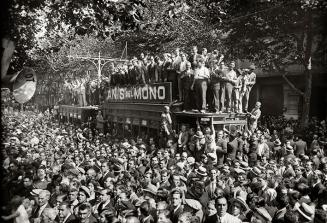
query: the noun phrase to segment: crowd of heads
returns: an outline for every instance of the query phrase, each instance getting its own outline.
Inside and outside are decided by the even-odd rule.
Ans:
[[[228,132],[216,131],[209,126],[201,126],[197,129],[188,129],[185,124],[164,142],[153,138],[133,136],[126,138],[106,132],[101,132],[91,128],[59,123],[50,113],[28,111],[14,112],[7,110],[2,116],[2,151],[3,159],[2,166],[1,189],[3,204],[1,211],[1,218],[7,220],[12,217],[21,222],[180,222],[301,222],[327,222],[327,190],[326,123],[314,121],[310,126],[312,137],[306,139],[294,129],[296,121],[288,121],[285,125],[279,124],[278,119],[265,117],[253,133],[240,133],[234,128]]]

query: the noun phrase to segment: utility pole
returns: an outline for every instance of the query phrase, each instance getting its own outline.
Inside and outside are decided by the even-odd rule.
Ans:
[[[99,57],[94,57],[87,55],[88,56],[80,55],[68,55],[68,58],[77,59],[88,61],[89,61],[95,66],[97,70],[98,82],[98,88],[100,88],[101,79],[103,67],[108,63],[111,62],[116,62],[125,63],[129,60],[120,58],[121,59],[109,58],[101,57],[101,53],[99,51],[98,56]],[[100,94],[98,99],[99,101],[100,104]]]
[[[97,73],[99,81],[100,81],[102,73],[103,67],[109,62],[120,62],[124,63],[129,61],[125,59],[118,59],[101,57],[100,51],[98,54],[98,57],[85,56],[81,55],[68,55],[68,58],[85,60],[88,61],[92,62],[92,63],[97,69]]]

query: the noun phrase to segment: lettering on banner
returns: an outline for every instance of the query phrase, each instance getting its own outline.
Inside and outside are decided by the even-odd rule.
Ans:
[[[123,89],[119,89],[119,95],[120,97],[119,96],[120,100],[124,100],[124,89],[122,88]]]
[[[133,90],[134,94],[133,97],[134,95],[134,99],[138,99],[136,100],[141,99],[141,88],[134,88],[134,92]]]
[[[158,97],[161,101],[162,100],[165,98],[165,88],[163,86],[159,86],[158,91]]]
[[[140,101],[152,103],[169,103],[172,101],[171,94],[171,83],[157,83],[159,84],[154,84],[143,86],[121,87],[109,87],[107,92],[107,102],[123,102],[121,101],[130,102],[140,102]]]
[[[157,88],[155,87],[150,87],[150,99],[152,97],[155,101],[157,98]]]
[[[143,100],[147,100],[148,98],[148,88],[147,87],[143,87],[142,90],[142,98]]]

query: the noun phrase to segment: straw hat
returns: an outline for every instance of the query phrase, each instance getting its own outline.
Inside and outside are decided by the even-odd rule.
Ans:
[[[190,207],[195,210],[198,211],[202,209],[202,206],[200,202],[196,200],[192,199],[185,199],[185,203]]]
[[[200,166],[196,171],[197,174],[201,176],[207,176],[207,171],[204,167]]]
[[[150,184],[145,188],[142,190],[150,193],[154,195],[157,195],[157,189],[154,185]]]
[[[255,208],[254,212],[258,214],[262,217],[267,221],[270,222],[272,221],[272,217],[271,216],[265,208],[261,207],[259,208]]]
[[[254,167],[249,171],[252,173],[256,176],[259,177],[262,173],[258,167]]]
[[[231,204],[238,203],[240,204],[242,208],[246,211],[250,209],[249,208],[245,201],[242,197],[238,196],[235,198],[231,199]]]
[[[314,213],[314,208],[305,203],[303,203],[298,207],[295,209],[305,218],[310,221],[314,220],[313,219]]]
[[[82,190],[89,199],[90,196],[90,191],[86,186],[82,185],[79,189],[81,192]]]
[[[275,147],[276,146],[280,146],[281,145],[281,141],[278,139],[277,138],[274,142]]]

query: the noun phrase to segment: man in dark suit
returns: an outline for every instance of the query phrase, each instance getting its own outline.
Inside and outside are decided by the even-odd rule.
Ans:
[[[180,189],[176,188],[172,190],[171,194],[172,198],[171,211],[171,217],[172,223],[177,223],[178,221],[179,216],[183,213],[184,206],[182,204],[182,199],[183,193]]]
[[[104,187],[104,183],[107,178],[111,175],[111,173],[109,169],[109,165],[108,162],[104,161],[101,165],[102,175],[100,179],[99,178],[99,182],[100,186]]]
[[[33,181],[33,177],[28,175],[27,175],[23,177],[23,181],[22,184],[18,186],[15,192],[15,194],[28,198],[32,199],[32,197],[31,193],[33,188],[32,185]]]
[[[219,131],[217,134],[217,139],[216,143],[217,147],[216,151],[217,155],[217,164],[218,166],[222,166],[224,162],[225,156],[227,153],[227,142],[223,137],[223,131]]]
[[[307,151],[307,144],[306,142],[302,140],[302,136],[300,135],[299,134],[296,138],[296,142],[294,144],[294,155],[298,157],[302,154],[304,155]]]
[[[108,209],[114,212],[115,212],[114,206],[113,205],[111,201],[111,197],[110,192],[108,189],[103,189],[102,191],[101,189],[99,196],[100,202],[94,206],[94,213],[96,213],[100,214],[104,209]]]
[[[273,223],[284,222],[284,216],[289,208],[289,200],[288,196],[282,196],[276,200],[278,201],[277,204],[278,204],[277,206],[278,210],[275,213],[272,220]]]
[[[294,168],[295,175],[296,175],[292,180],[292,181],[295,185],[304,184],[302,183],[307,184],[308,184],[308,180],[304,177],[303,176],[303,172],[302,167],[298,166],[300,165],[296,165],[292,168]]]
[[[166,190],[168,191],[171,187],[171,183],[169,181],[170,175],[168,171],[169,170],[162,170],[160,175],[161,179],[161,182],[159,182],[159,188],[163,188],[161,189]]]
[[[55,220],[56,223],[72,223],[76,219],[74,215],[72,214],[70,210],[70,206],[69,203],[65,202],[62,202],[59,206],[58,210],[58,214]]]
[[[319,196],[325,188],[326,187],[322,184],[321,179],[322,172],[319,170],[315,170],[313,173],[311,182],[312,182],[311,188],[311,192],[310,197],[312,201],[315,201]]]
[[[52,208],[51,207],[49,203],[50,195],[51,195],[49,191],[45,190],[42,190],[38,195],[38,205],[34,211],[33,212],[31,218],[35,220],[36,219],[40,219],[44,210],[44,209],[48,208]]]
[[[238,134],[236,131],[231,131],[230,134],[230,139],[228,143],[227,144],[227,158],[230,158],[232,161],[235,160],[237,151],[238,151],[239,147]]]
[[[159,80],[159,73],[158,69],[159,70],[158,66],[155,62],[154,56],[150,56],[149,58],[149,62],[150,62],[147,66],[147,72],[149,76],[149,79],[150,83],[157,83]]]

